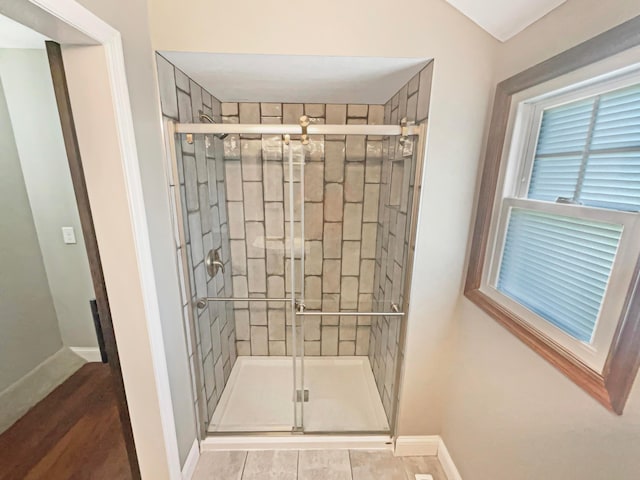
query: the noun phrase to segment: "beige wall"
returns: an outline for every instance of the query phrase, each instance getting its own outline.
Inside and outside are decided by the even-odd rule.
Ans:
[[[23,177],[2,85],[0,81],[0,178],[0,204],[3,208],[0,217],[0,393],[60,349],[62,345],[56,314],[49,287]]]
[[[496,41],[442,0],[359,1],[328,0],[321,3],[280,0],[268,2],[231,2],[216,0],[192,0],[189,10],[170,0],[152,0],[151,5],[151,23],[154,49],[210,52],[405,57],[435,58],[427,159],[417,249],[413,302],[410,314],[404,381],[402,386],[399,425],[402,434],[437,434],[440,430],[441,393],[444,380],[442,366],[453,313],[459,296],[463,267],[462,253],[465,249],[478,160],[493,81],[493,64]],[[332,25],[324,29],[317,25]]]
[[[118,136],[102,46],[92,47],[64,47],[63,52],[65,67],[78,139],[101,258],[117,344],[121,360],[122,370],[136,449],[143,478],[163,480],[176,477],[175,466],[172,472],[170,446],[164,436],[164,427],[162,423],[161,402],[157,395],[159,385],[150,344],[150,326],[146,315],[133,229],[130,220],[127,186],[119,149]],[[87,77],[87,71],[93,72]],[[105,94],[96,95],[98,91]]]
[[[94,296],[88,262],[55,101],[45,49],[0,49],[0,74],[4,87],[19,155],[40,247],[64,345],[71,347],[97,347],[97,341],[89,302]],[[72,226],[75,231],[77,243],[69,245],[63,243],[61,230],[62,226]]]
[[[442,434],[464,480],[504,480],[525,479],[566,480],[570,479],[599,480],[603,479],[628,480],[640,478],[640,385],[637,381],[622,417],[611,414],[575,385],[467,300],[461,299],[459,311],[459,330],[455,345],[456,353],[451,373],[453,385],[448,393]],[[596,0],[569,0],[566,4],[500,47],[496,79],[501,80],[610,28],[640,13],[640,3],[633,1],[604,2]]]
[[[152,50],[149,29],[149,18],[146,0],[126,1],[79,0],[79,2],[121,33],[124,51],[125,65],[140,167],[154,273],[169,379],[173,412],[175,418],[180,459],[183,464],[196,437],[194,411],[185,334],[181,320],[182,311],[167,186],[164,169],[162,130],[154,54]]]

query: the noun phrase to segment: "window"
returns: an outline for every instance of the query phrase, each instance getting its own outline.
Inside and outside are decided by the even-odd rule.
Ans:
[[[596,371],[602,372],[625,299],[612,290],[631,281],[631,272],[625,265],[634,265],[640,253],[640,242],[634,239],[638,227],[640,204],[640,75],[636,73],[602,81],[597,79],[586,86],[526,99],[518,104],[502,197],[497,200],[496,230],[491,239],[495,253],[489,259],[482,287],[486,294],[508,307],[529,325],[567,350]]]
[[[543,63],[498,85],[482,184],[465,293],[472,300],[606,406],[620,414],[640,362],[640,291],[638,286],[640,250],[640,48],[624,55],[592,64],[569,51],[556,57],[558,74],[551,76]],[[595,59],[607,46],[597,38],[589,41]],[[621,57],[633,59],[621,64]]]

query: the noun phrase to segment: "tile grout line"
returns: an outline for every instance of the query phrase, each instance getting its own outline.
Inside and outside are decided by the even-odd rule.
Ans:
[[[243,463],[240,478],[237,480],[243,480],[245,470],[249,452],[248,451],[244,451],[245,454]]]

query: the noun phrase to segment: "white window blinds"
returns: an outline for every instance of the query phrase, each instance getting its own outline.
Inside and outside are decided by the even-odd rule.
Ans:
[[[514,208],[511,212],[498,283],[498,289],[576,339],[589,343],[593,334],[622,230],[621,226],[577,219]]]
[[[538,138],[528,197],[532,199],[548,201],[563,201],[596,207],[630,211],[640,211],[640,84],[548,109],[544,111]]]

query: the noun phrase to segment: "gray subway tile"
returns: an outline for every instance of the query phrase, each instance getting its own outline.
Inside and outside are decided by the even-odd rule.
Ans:
[[[266,282],[265,259],[247,259],[248,279],[248,284],[249,292],[256,293],[266,293]]]
[[[225,179],[227,194],[227,201],[243,201],[242,188],[242,181],[241,164],[237,161],[225,161]]]
[[[307,308],[312,309],[321,309],[322,291],[322,280],[320,276],[305,276],[305,304]]]
[[[343,217],[343,186],[339,183],[328,183],[325,187],[324,215],[324,219],[329,222],[341,221]]]
[[[283,201],[283,196],[284,183],[283,176],[283,168],[282,164],[273,162],[267,162],[264,166],[264,197],[265,201]]]
[[[285,310],[273,309],[268,309],[268,316],[269,340],[285,340]]]
[[[286,354],[286,342],[284,341],[271,341],[271,340],[267,343],[269,343],[269,355],[272,356],[285,356]]]
[[[368,124],[373,125],[380,125],[384,124],[384,105],[370,105],[368,112]]]
[[[356,340],[356,329],[357,317],[351,316],[341,316],[340,319],[340,328],[339,335],[341,341],[349,340],[354,341]]]
[[[345,141],[325,141],[325,181],[330,182],[342,182],[344,178],[345,148]]]
[[[323,203],[305,203],[305,238],[311,240],[322,240],[323,236]]]
[[[261,116],[266,117],[282,117],[282,103],[261,103],[260,106],[261,112]]]
[[[235,326],[236,338],[239,340],[250,340],[250,329],[249,310],[235,310],[234,314],[235,320]]]
[[[241,153],[242,175],[244,181],[262,181],[262,140],[241,140]]]
[[[236,347],[237,355],[240,356],[251,356],[251,348],[250,341],[242,341],[238,340],[236,343]]]
[[[321,348],[321,354],[324,356],[334,356],[338,355],[338,326],[324,326],[322,331]]]
[[[244,217],[243,202],[228,202],[227,206],[229,215],[229,237],[232,239],[245,239]]]
[[[252,325],[268,326],[267,308],[267,304],[264,302],[250,302],[249,306],[250,324]]]
[[[306,241],[305,244],[306,248],[305,255],[305,273],[309,275],[322,275],[323,249],[323,241]]]
[[[358,240],[361,238],[362,218],[362,203],[345,203],[344,208],[344,217],[343,238],[346,240]]]
[[[239,115],[240,123],[247,124],[260,124],[260,106],[258,103],[240,102],[239,105]]]
[[[283,124],[298,124],[300,118],[304,113],[304,108],[303,104],[283,104]]]
[[[265,223],[266,237],[270,239],[284,238],[284,217],[283,202],[269,202],[265,204]]]
[[[264,214],[263,195],[262,182],[243,182],[245,217],[247,221],[255,220],[260,221],[264,220]]]
[[[156,59],[158,72],[158,78],[160,94],[161,109],[163,114],[174,119],[178,119],[178,110],[176,88],[174,68],[172,64],[159,55],[156,55]]]
[[[324,117],[325,115],[325,104],[316,103],[314,104],[305,104],[304,107],[305,111],[305,115],[313,118]]]
[[[326,107],[326,123],[328,124],[337,125],[346,124],[346,114],[347,106],[344,104],[327,104]]]
[[[340,281],[341,265],[341,260],[333,260],[328,259],[324,260],[323,273],[323,284],[322,288],[324,293],[341,293]]]
[[[346,155],[345,157],[347,161],[361,161],[365,160],[366,152],[366,136],[358,135],[348,135],[346,139]]]
[[[221,112],[222,116],[238,116],[238,103],[234,102],[223,102],[221,105]]]
[[[369,106],[366,104],[349,104],[348,107],[347,116],[350,118],[367,118]]]
[[[264,224],[261,222],[246,222],[245,226],[246,230],[246,249],[248,258],[265,258],[265,233]]]
[[[351,356],[355,355],[355,341],[342,341],[342,339],[339,343],[339,353],[337,353],[341,356]]]
[[[358,277],[342,277],[341,288],[340,292],[341,294],[341,299],[340,301],[342,309],[356,309],[358,305]]]
[[[342,223],[325,223],[324,228],[323,244],[324,248],[323,254],[324,258],[342,258]],[[375,241],[374,246],[375,248]]]
[[[356,346],[355,355],[368,355],[369,351],[370,338],[370,334],[371,330],[369,326],[362,326],[358,325],[357,330]]]
[[[183,158],[184,174],[186,201],[186,206],[188,211],[193,211],[199,209],[199,194],[197,182],[197,171],[195,157],[188,155],[184,155]]]
[[[324,195],[324,163],[309,163],[305,168],[305,202],[322,202]]]
[[[269,354],[268,349],[267,327],[259,326],[251,326],[251,348],[252,356],[265,356]]]
[[[364,174],[364,164],[347,164],[345,170],[344,193],[344,198],[346,202],[363,202]]]
[[[346,275],[357,276],[360,271],[360,241],[345,241],[343,246],[342,263],[342,276]]]
[[[376,254],[376,249],[377,223],[362,223],[362,243],[361,254],[362,258],[375,258]]]
[[[378,184],[366,184],[364,194],[363,219],[364,222],[376,222],[378,218],[379,192],[380,188]]]

